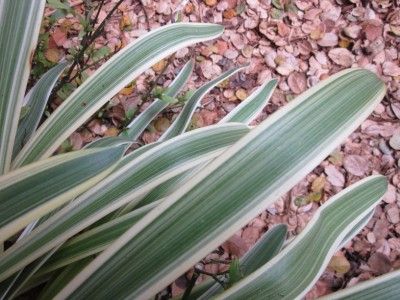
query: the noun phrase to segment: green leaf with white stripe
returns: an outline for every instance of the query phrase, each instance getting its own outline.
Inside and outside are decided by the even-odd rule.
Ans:
[[[48,282],[42,292],[37,299],[42,300],[46,300],[46,299],[50,300],[54,299],[54,296],[62,289],[64,285],[81,271],[87,264],[94,259],[91,257],[86,257],[80,261],[71,264],[64,268],[58,276],[53,280]]]
[[[372,207],[377,206],[387,189],[387,182],[384,176],[371,176],[355,184],[336,195],[321,207],[316,213],[299,236],[271,261],[220,295],[217,299],[259,299],[260,295],[268,299],[288,299],[302,298],[312,287],[329,263],[330,259],[337,250],[344,237],[350,232],[355,225],[370,213]]]
[[[84,258],[98,253],[102,251],[139,220],[152,209],[162,202],[161,201],[157,201],[138,209],[100,225],[72,238],[63,245],[46,263],[38,273],[38,275],[52,271]]]
[[[375,278],[370,280],[359,283],[354,286],[339,291],[317,299],[322,300],[337,300],[341,299],[346,300],[398,300],[400,293],[400,269]]]
[[[14,1],[0,0],[0,74],[1,74],[0,87],[0,175],[8,171],[10,166],[20,112],[30,71],[29,65],[36,45],[45,3],[45,0],[40,0],[34,1],[26,0]]]
[[[107,147],[117,145],[122,143],[126,143],[127,146],[125,147],[129,148],[129,147],[132,143],[132,141],[128,139],[121,136],[114,136],[110,137],[107,137],[101,138],[90,143],[85,146],[84,149],[99,148],[103,147]]]
[[[97,299],[122,298],[149,298],[176,278],[205,256],[247,223],[280,196],[291,188],[315,167],[339,145],[373,110],[385,94],[384,83],[374,74],[368,70],[353,69],[341,72],[318,84],[298,97],[266,120],[209,164],[181,188],[172,194],[104,251],[62,290],[58,296],[62,298],[81,299],[89,296]],[[126,261],[136,261],[128,265]],[[101,288],[107,285],[107,289]]]
[[[23,109],[25,108],[27,112],[23,118],[19,121],[13,152],[13,157],[15,157],[25,143],[32,135],[38,126],[41,119],[51,92],[58,78],[64,70],[67,65],[67,62],[62,62],[46,72],[29,92],[25,97]]]
[[[266,232],[257,242],[240,260],[240,268],[243,275],[247,276],[272,259],[276,255],[278,254],[282,247],[286,237],[287,231],[287,226],[283,224],[278,224]],[[222,286],[212,280],[210,280],[205,283],[203,283],[194,289],[190,295],[190,299],[210,299],[210,298],[223,290]]]
[[[133,143],[150,123],[161,111],[169,105],[169,103],[163,100],[159,99],[155,99],[153,103],[147,108],[128,125],[126,130],[121,133],[119,137],[108,137],[97,140],[87,145],[88,148],[103,147],[114,144],[116,142],[121,139],[129,140]],[[175,79],[168,88],[165,94],[170,97],[175,97],[185,85],[189,79],[194,67],[194,62],[195,61],[191,60],[187,63],[186,63]]]
[[[277,79],[273,79],[266,82],[255,91],[246,99],[242,102],[236,107],[220,121],[221,123],[228,122],[238,122],[248,124],[258,116],[261,112],[268,102],[277,84]]]
[[[2,282],[0,286],[0,299],[13,299],[28,285],[32,278],[48,258],[52,256],[54,252],[59,248],[56,247],[50,251],[43,256],[27,266],[22,270],[21,270],[13,276]]]
[[[373,216],[374,214],[375,208],[372,208],[368,214],[363,218],[350,230],[342,241],[338,249],[340,249],[342,248],[356,236],[369,222]]]
[[[242,269],[244,274],[247,275],[251,273],[270,260],[281,250],[286,238],[287,232],[287,225],[283,224],[278,224],[267,231],[247,253],[240,260]]]
[[[186,103],[176,119],[163,135],[160,137],[159,142],[164,141],[174,137],[186,131],[189,124],[193,115],[201,100],[210,90],[220,83],[244,68],[248,66],[241,66],[229,70],[220,75],[216,78],[208,82],[196,90]]]
[[[248,124],[254,120],[267,104],[276,86],[277,81],[273,79],[266,82],[250,95],[246,100],[242,102],[233,110],[224,117],[219,123],[234,122],[238,122]],[[139,206],[145,205],[157,200],[165,197],[180,187],[189,179],[199,172],[201,165],[192,170],[189,170],[182,174],[172,178],[154,189],[137,204]],[[120,212],[120,214],[131,210],[135,205],[128,205],[125,209]]]
[[[249,132],[247,125],[231,123],[207,127],[191,131],[163,143],[140,148],[122,159],[118,164],[115,171],[105,179],[76,199],[68,206],[64,208],[34,230],[0,255],[0,281],[5,279],[17,271],[62,242],[124,205],[146,193],[156,186],[182,172],[204,162],[208,161],[222,153],[225,149]]]
[[[0,236],[4,239],[18,232],[31,222],[47,214],[67,201],[72,199],[98,182],[111,172],[111,167],[122,157],[124,146],[120,146],[83,150],[56,156],[51,158],[34,163],[9,173],[0,177]]]
[[[167,101],[159,99],[155,99],[155,101],[141,114],[137,117],[128,125],[126,130],[124,131],[123,135],[129,137],[130,140],[136,140],[139,136],[155,117],[165,108],[170,104]],[[164,95],[171,97],[176,97],[177,95],[186,84],[190,77],[193,71],[194,65],[194,61],[190,60],[182,69],[175,79],[168,88]]]
[[[222,33],[223,27],[219,25],[192,23],[175,23],[158,28],[140,37],[115,55],[103,65],[77,89],[73,92],[41,126],[23,148],[15,159],[13,166],[15,168],[41,158],[50,156],[61,143],[109,100],[115,94],[144,71],[158,61],[183,47],[199,42],[216,38]]]

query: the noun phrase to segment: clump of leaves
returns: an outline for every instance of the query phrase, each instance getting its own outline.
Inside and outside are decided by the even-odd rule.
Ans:
[[[30,92],[26,92],[31,46],[36,43],[45,2],[39,1],[4,1],[0,13],[0,72],[5,79],[0,82],[0,235],[6,248],[0,255],[1,298],[14,298],[37,287],[41,299],[126,299],[148,299],[181,275],[289,190],[333,151],[373,110],[386,93],[383,82],[371,71],[356,69],[343,71],[318,84],[254,128],[247,126],[263,110],[277,83],[276,79],[266,82],[215,125],[187,132],[191,120],[205,93],[245,67],[231,69],[200,87],[191,95],[174,121],[156,142],[127,152],[150,123],[170,104],[156,97],[149,107],[133,119],[121,135],[97,140],[78,151],[52,156],[55,150],[77,129],[108,102],[116,93],[161,59],[184,47],[221,36],[223,29],[221,25],[190,23],[175,23],[153,30],[115,55],[81,85],[38,127],[48,97],[64,65],[58,65],[47,72]],[[324,270],[333,254],[368,223],[387,186],[384,176],[370,176],[347,188],[322,205],[304,230],[281,250],[286,234],[285,227],[268,232],[244,257],[231,263],[227,289],[210,282],[187,293],[190,298],[245,299],[249,298],[290,299],[303,297]],[[382,291],[389,291],[389,296],[398,296],[400,272],[395,272],[345,292],[348,297],[382,296]],[[160,97],[176,98],[193,72],[194,62],[190,60]],[[23,105],[30,108],[18,124]],[[266,245],[275,245],[271,250]]]

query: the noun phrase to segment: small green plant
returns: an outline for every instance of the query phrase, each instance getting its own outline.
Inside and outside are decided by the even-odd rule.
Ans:
[[[78,88],[39,126],[46,102],[57,78],[67,65],[60,64],[48,71],[24,98],[29,72],[27,66],[37,38],[45,1],[0,1],[0,51],[0,92],[0,236],[4,249],[0,254],[0,291],[3,299],[11,299],[34,289],[40,299],[149,299],[200,260],[291,188],[326,157],[369,115],[385,94],[384,84],[370,71],[357,69],[343,71],[320,83],[292,101],[285,107],[254,128],[248,126],[266,104],[276,85],[276,79],[266,82],[217,124],[187,132],[191,119],[203,96],[214,87],[242,69],[238,67],[228,71],[188,95],[181,112],[157,142],[139,148],[127,154],[127,150],[157,115],[175,100],[193,70],[193,60],[187,63],[167,89],[161,90],[151,105],[129,123],[120,136],[100,139],[78,151],[52,156],[56,149],[115,94],[153,64],[182,47],[218,37],[224,29],[217,24],[176,23],[152,31],[126,47],[101,67]],[[285,226],[279,225],[270,231],[242,258],[233,262],[221,285],[212,281],[196,286],[192,285],[182,297],[205,299],[288,299],[301,298],[318,278],[334,252],[355,235],[368,221],[386,190],[386,179],[381,176],[371,176],[342,191],[321,207],[302,233],[281,250],[286,234]],[[388,297],[381,288],[388,290],[394,298],[399,292],[399,271],[332,296],[338,298]]]

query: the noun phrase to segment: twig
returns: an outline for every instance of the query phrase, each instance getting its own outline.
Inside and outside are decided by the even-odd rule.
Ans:
[[[182,297],[182,300],[186,300],[189,299],[190,294],[194,287],[197,280],[199,276],[199,271],[198,273],[195,269],[195,272],[194,272]]]
[[[224,288],[225,288],[225,283],[216,276],[220,275],[223,275],[227,273],[228,272],[224,272],[216,273],[216,274],[205,271],[195,268],[195,272],[206,275],[211,277]]]
[[[383,122],[396,123],[400,123],[400,120],[391,119],[387,119],[379,117],[373,116],[371,116],[367,119],[369,119],[376,122]]]
[[[226,260],[214,259],[208,259],[210,260],[206,260],[202,263],[207,264],[230,264],[230,261]]]
[[[83,61],[84,55],[89,46],[93,43],[96,38],[100,36],[103,31],[104,27],[107,22],[122,3],[125,0],[119,0],[110,11],[94,32],[90,31],[91,32],[87,31],[82,39],[81,48],[74,58],[73,62],[69,68],[65,76],[63,76],[59,83],[53,92],[53,96],[65,83],[70,82],[71,76],[76,66],[80,65]],[[101,10],[104,0],[99,6],[98,14],[96,16],[98,19],[99,11]]]
[[[190,280],[182,297],[182,300],[185,300],[189,299],[190,294],[200,274],[206,275],[211,277],[225,289],[225,284],[222,280],[217,277],[219,275],[223,275],[227,274],[227,270],[226,272],[212,273],[202,270],[196,267],[195,266],[194,271],[194,272]]]
[[[90,68],[100,63],[101,61],[106,60],[113,56],[114,54],[120,50],[120,48],[111,53],[104,57],[90,64],[85,64],[85,65],[82,69],[81,67],[78,74],[78,72],[72,77],[68,80],[71,82],[75,79],[81,75],[81,73]]]
[[[143,99],[147,100],[157,84],[163,75],[164,76],[166,71],[168,67],[172,62],[175,57],[175,54],[173,54],[168,58],[167,62],[160,73],[159,73],[151,84],[150,88],[148,89],[146,93],[143,97]]]
[[[139,2],[139,6],[140,6],[144,14],[147,28],[147,31],[150,31],[151,27],[150,28],[150,23],[148,14],[142,1],[142,0],[137,1]]]
[[[93,27],[95,26],[98,20],[101,10],[104,5],[105,0],[101,0],[101,1],[97,9],[97,12],[95,17],[92,21],[92,23],[91,21]]]
[[[202,1],[196,0],[196,2],[198,6],[199,15],[198,13],[199,18],[199,22],[202,23],[203,23],[202,12],[202,6],[201,8]]]

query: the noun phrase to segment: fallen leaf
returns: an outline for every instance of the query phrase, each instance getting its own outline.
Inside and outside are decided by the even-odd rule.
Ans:
[[[343,29],[344,33],[346,36],[351,38],[354,39],[358,38],[359,35],[361,31],[362,27],[358,25],[354,24],[356,25],[351,25]]]
[[[230,254],[236,256],[236,257],[240,257],[245,253],[246,253],[249,247],[248,246],[242,237],[237,234],[234,234],[233,236],[224,243],[222,245],[223,249]]]
[[[364,32],[366,38],[370,41],[374,41],[375,40],[382,35],[383,26],[381,22],[377,20],[367,20],[362,24],[363,34]]]
[[[323,38],[325,34],[324,28],[321,26],[317,26],[313,28],[310,33],[310,38],[313,40],[319,40]]]
[[[389,228],[388,230],[389,225],[387,221],[385,220],[380,219],[376,221],[376,222],[373,229],[373,232],[377,240],[384,239],[385,239],[389,232]]]
[[[245,45],[245,41],[243,37],[239,34],[235,33],[232,33],[230,36],[230,40],[235,48],[239,50],[243,49]]]
[[[351,41],[345,38],[341,38],[343,39],[340,39],[338,44],[340,48],[349,48],[351,44]]]
[[[104,124],[103,126],[101,122],[99,119],[93,119],[93,120],[89,122],[88,127],[94,134],[103,136],[107,128]]]
[[[171,6],[167,1],[160,1],[159,3],[155,2],[156,6],[155,7],[157,13],[160,14],[166,15],[170,15],[172,7]]]
[[[391,104],[391,108],[393,112],[397,118],[398,119],[400,119],[400,103],[398,102],[393,103]]]
[[[340,187],[343,187],[345,182],[345,179],[342,173],[333,165],[327,165],[324,170],[327,175],[327,179],[332,185]]]
[[[162,118],[157,119],[154,124],[155,129],[160,132],[164,132],[165,131],[169,128],[170,124],[170,120],[164,117],[160,117]]]
[[[257,228],[250,226],[249,226],[245,228],[242,233],[242,237],[245,242],[249,247],[252,245],[259,239],[260,235],[260,230]]]
[[[211,111],[206,109],[202,109],[204,110],[201,110],[200,114],[203,121],[203,126],[206,126],[214,124],[218,116],[218,113],[215,111]]]
[[[142,136],[142,139],[145,144],[149,144],[153,143],[159,138],[160,134],[157,132],[153,132],[145,131]]]
[[[393,62],[387,61],[388,62],[384,62],[382,66],[383,74],[394,77],[396,76],[400,76],[400,69],[399,65]]]
[[[234,9],[227,9],[229,10],[225,10],[223,14],[224,18],[229,19],[231,19],[235,17],[236,15],[236,10]]]
[[[323,196],[322,192],[315,192],[308,194],[306,198],[308,203],[314,202],[318,202],[322,200],[322,196]]]
[[[379,252],[374,252],[368,260],[368,264],[371,269],[372,272],[376,275],[381,275],[386,273],[390,271],[392,267],[391,268],[391,263],[389,258],[385,255]]]
[[[123,14],[120,20],[119,25],[120,29],[123,31],[128,31],[132,30],[132,22],[128,15],[127,14]]]
[[[361,156],[357,155],[347,155],[349,156],[345,156],[343,163],[344,168],[350,173],[356,176],[362,176],[366,174],[368,172],[369,168],[368,160],[365,158]]]
[[[400,150],[400,132],[398,131],[396,132],[395,132],[393,136],[390,138],[389,143],[392,148],[396,150]]]
[[[319,176],[312,182],[311,189],[314,192],[319,192],[323,191],[325,186],[326,180],[324,176]]]
[[[215,75],[219,75],[221,72],[221,68],[217,65],[213,64],[210,60],[203,60],[200,64],[200,68],[205,78],[209,79],[213,77]]]
[[[61,54],[59,50],[55,48],[50,48],[46,50],[44,54],[47,60],[53,63],[57,63],[60,59],[61,58]]]
[[[380,135],[383,137],[391,137],[394,133],[396,128],[393,124],[389,123],[378,123],[370,120],[366,120],[366,121],[362,123],[361,128],[362,132],[372,136],[376,136]]]
[[[163,59],[164,60],[161,60],[152,66],[152,68],[155,72],[159,74],[159,73],[163,72],[163,71],[165,68],[167,64],[167,61]]]
[[[392,206],[394,207],[390,207],[386,212],[387,219],[390,223],[395,224],[399,223],[400,219],[399,208],[396,206]]]
[[[338,37],[335,33],[331,32],[327,32],[329,33],[325,33],[321,39],[316,43],[322,47],[333,47],[337,45],[338,43]]]
[[[304,73],[294,72],[288,76],[288,84],[290,88],[295,94],[299,94],[305,91],[307,87],[307,81],[306,77]]]
[[[291,54],[285,51],[283,51],[277,55],[274,60],[275,64],[277,65],[276,70],[279,74],[286,76],[290,74],[292,72],[297,69],[298,65],[298,63],[295,57]]]
[[[310,203],[309,199],[306,197],[302,196],[298,196],[294,199],[293,203],[294,201],[294,203],[297,207],[301,207],[306,205]]]
[[[288,36],[290,32],[290,28],[283,22],[279,22],[277,25],[278,33],[280,36],[284,37]]]
[[[348,272],[350,270],[351,266],[349,262],[345,256],[341,253],[333,256],[330,261],[328,266],[336,272],[340,274],[344,274]]]
[[[133,82],[129,84],[120,91],[120,94],[127,96],[128,95],[132,94],[132,93],[134,89],[135,85]]]
[[[225,51],[228,49],[228,45],[227,42],[220,40],[219,40],[213,45],[215,46],[217,50],[217,54],[222,55],[224,55]]]
[[[58,47],[62,47],[65,42],[67,41],[67,37],[65,32],[59,28],[57,27],[51,35],[51,36]]]
[[[384,196],[383,199],[383,201],[389,204],[397,202],[396,201],[396,187],[389,183],[387,191]]]
[[[349,67],[353,64],[355,59],[353,54],[348,50],[344,48],[333,48],[335,49],[331,49],[328,53],[329,58],[334,62],[340,66]]]
[[[295,4],[297,7],[299,9],[304,11],[307,10],[313,6],[313,5],[312,1],[306,0],[296,0],[295,3]]]
[[[311,9],[306,11],[304,15],[304,18],[308,20],[312,20],[311,21],[316,19],[321,12],[321,9],[317,8],[313,8]]]
[[[254,48],[252,46],[246,45],[245,45],[243,49],[241,51],[242,55],[247,58],[251,58],[252,54],[253,54]]]
[[[337,166],[341,166],[343,161],[343,153],[337,150],[333,151],[335,152],[332,152],[328,159],[331,163]]]
[[[109,128],[105,131],[104,136],[109,137],[113,137],[118,135],[119,134],[119,130],[115,127],[111,127]]]
[[[83,145],[83,141],[81,135],[79,133],[75,132],[71,134],[70,138],[70,142],[72,146],[73,150],[77,150],[81,149]]]
[[[216,0],[204,0],[205,4],[210,7],[214,6],[216,5],[218,1]]]
[[[245,90],[241,88],[239,89],[235,92],[236,97],[240,100],[242,101],[246,99],[247,98],[247,94],[246,90]]]

